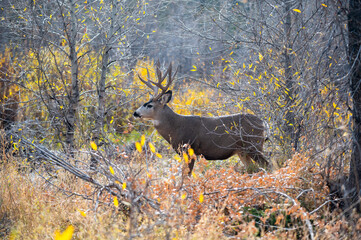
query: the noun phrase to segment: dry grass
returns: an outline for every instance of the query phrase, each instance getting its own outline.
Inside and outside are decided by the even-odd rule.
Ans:
[[[93,202],[76,196],[67,197],[62,191],[46,184],[43,179],[34,173],[30,174],[22,172],[18,172],[16,167],[12,164],[6,164],[1,167],[0,187],[1,185],[0,198],[0,218],[6,215],[6,225],[0,230],[9,232],[8,239],[53,239],[56,229],[63,230],[68,226],[72,224],[75,228],[75,235],[77,239],[114,239],[121,235],[126,236],[126,222],[123,221],[121,215],[117,215],[113,208],[99,208],[95,215],[94,210]],[[87,183],[72,178],[72,181],[65,181],[61,184],[64,189],[70,189],[75,192],[82,193],[87,187]],[[64,173],[59,173],[61,180],[72,177]]]

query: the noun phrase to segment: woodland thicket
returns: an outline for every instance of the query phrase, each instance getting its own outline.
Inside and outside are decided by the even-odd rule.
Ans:
[[[9,239],[317,239],[357,239],[361,230],[360,210],[361,142],[361,60],[361,2],[357,0],[340,1],[334,0],[262,0],[192,1],[156,0],[32,1],[2,0],[0,14],[0,238]],[[248,173],[237,157],[223,161],[208,161],[199,156],[191,176],[187,176],[187,162],[196,157],[191,149],[178,156],[150,123],[132,118],[133,111],[150,99],[149,90],[137,77],[156,79],[156,61],[164,71],[170,63],[179,67],[173,89],[173,98],[169,105],[175,112],[186,115],[219,116],[240,113],[255,114],[269,124],[268,140],[265,144],[265,155],[273,164],[274,170]]]

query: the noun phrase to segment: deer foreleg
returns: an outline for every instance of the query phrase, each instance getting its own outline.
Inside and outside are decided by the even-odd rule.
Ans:
[[[195,161],[195,158],[190,159],[190,162],[188,163],[189,173],[188,171],[188,176],[191,176]]]

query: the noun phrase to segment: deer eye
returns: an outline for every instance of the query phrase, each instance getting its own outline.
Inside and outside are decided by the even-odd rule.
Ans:
[[[145,107],[150,108],[152,108],[154,106],[149,104]]]

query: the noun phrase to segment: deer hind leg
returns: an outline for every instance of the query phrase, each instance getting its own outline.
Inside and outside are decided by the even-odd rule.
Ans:
[[[248,153],[249,155],[260,167],[265,169],[272,170],[272,165],[264,156],[261,151],[256,151],[254,152]]]
[[[238,155],[240,159],[244,165],[247,172],[248,173],[254,173],[258,171],[258,168],[255,163],[252,159],[249,154],[241,152],[242,153],[238,153]]]

